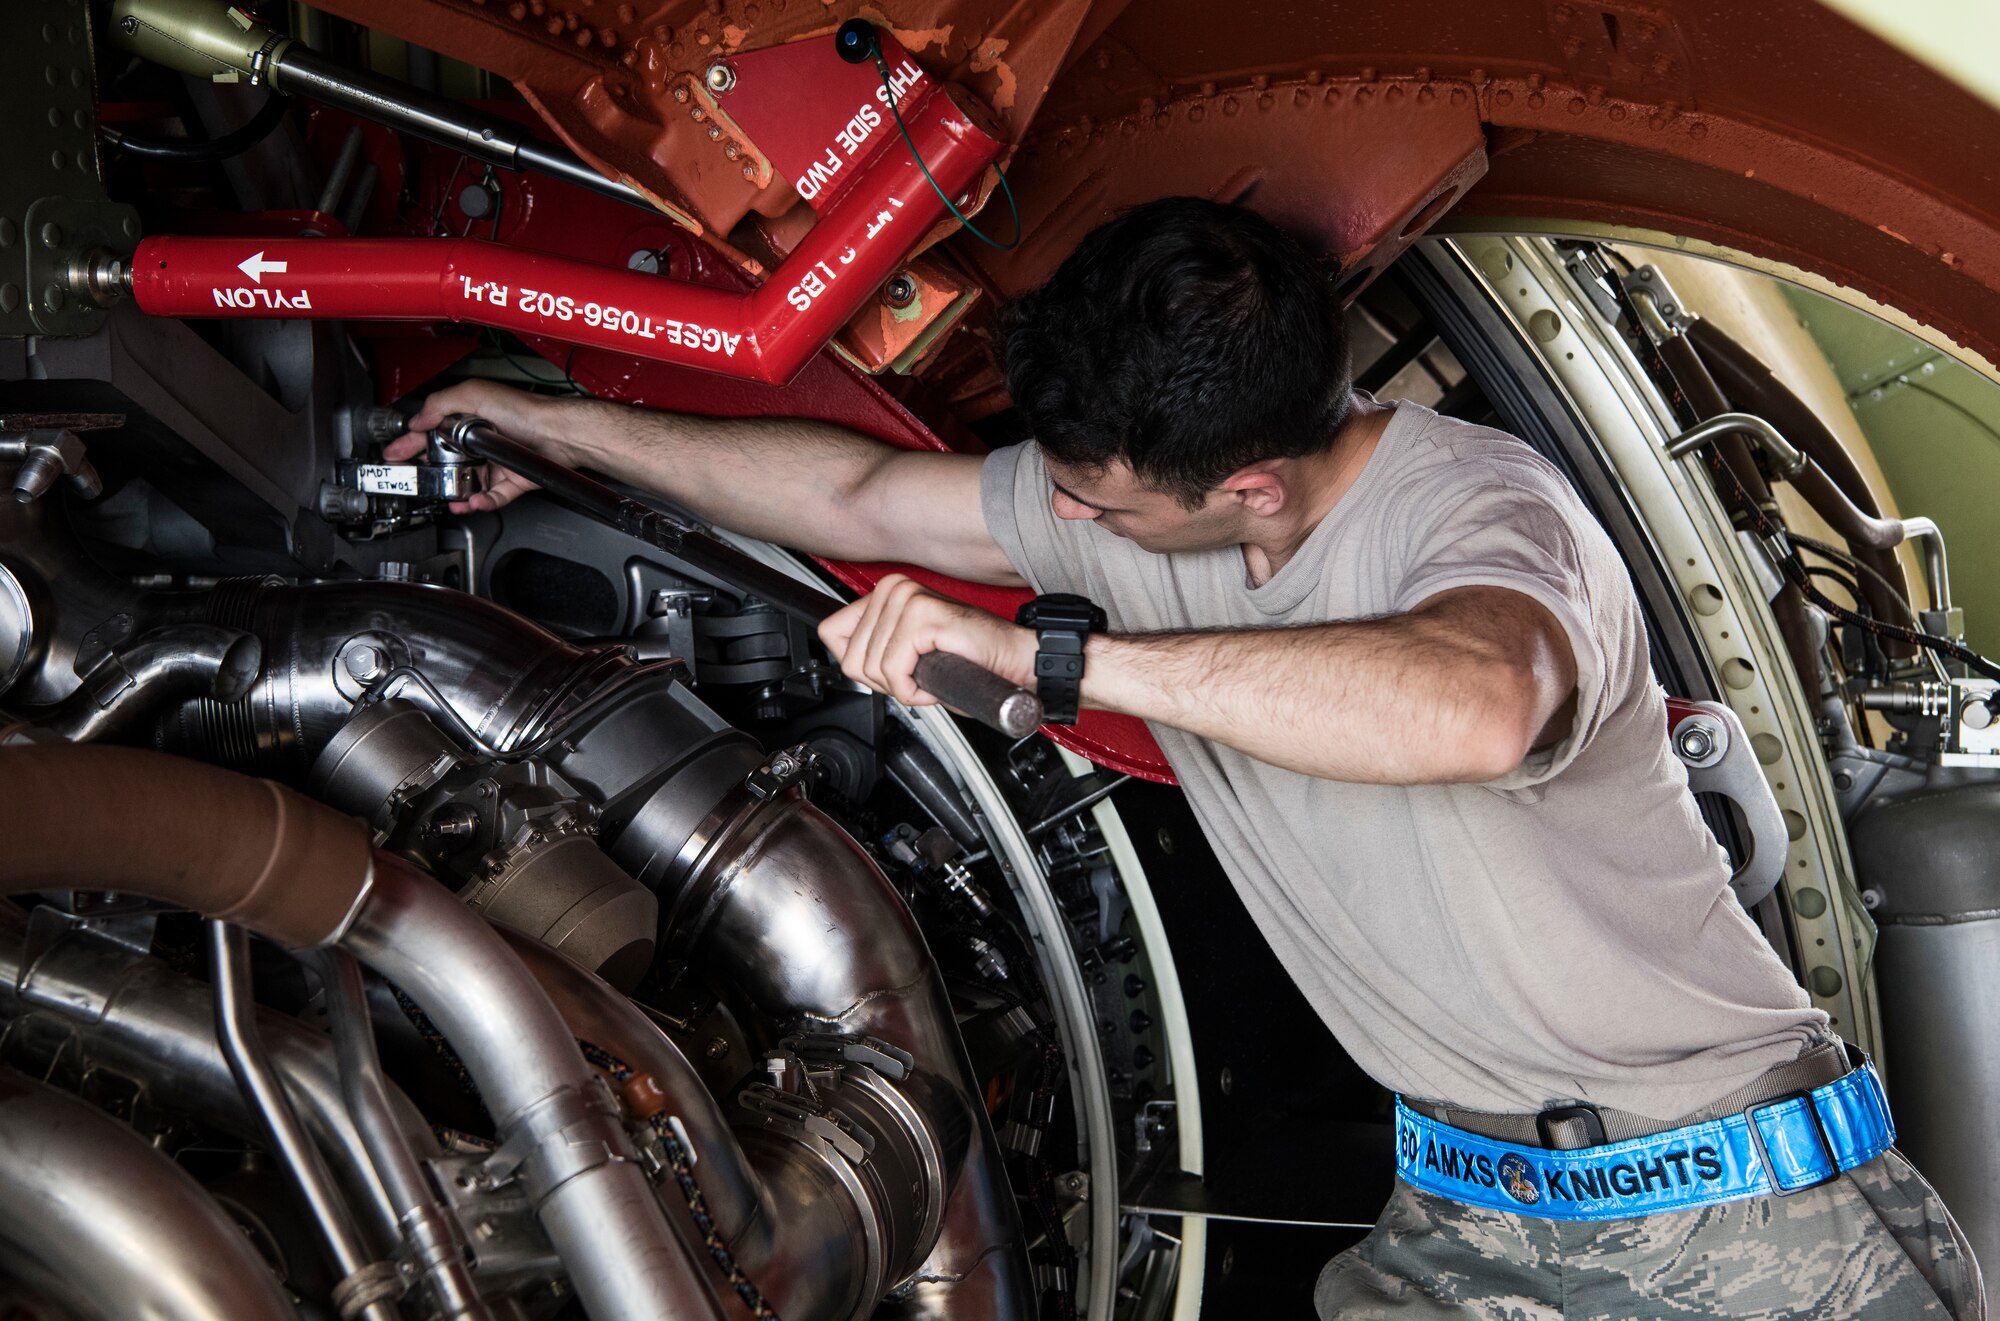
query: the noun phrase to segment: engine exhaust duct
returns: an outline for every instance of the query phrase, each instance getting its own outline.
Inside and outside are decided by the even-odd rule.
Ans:
[[[10,1270],[99,1321],[141,1317],[226,1317],[234,1321],[296,1321],[297,1313],[271,1271],[238,1227],[190,1176],[127,1129],[83,1101],[0,1068],[0,1245]]]
[[[633,1321],[665,1315],[721,1321],[722,1311],[701,1283],[686,1248],[667,1226],[607,1087],[578,1054],[568,1029],[499,936],[437,885],[388,854],[371,856],[366,836],[354,822],[273,785],[150,753],[103,747],[0,748],[0,799],[18,809],[21,824],[0,864],[0,893],[89,886],[115,876],[124,889],[237,922],[296,949],[337,943],[397,982],[427,1012],[460,1053],[498,1123],[501,1140],[585,1306],[597,1321]],[[236,831],[214,831],[218,819],[237,823]]]

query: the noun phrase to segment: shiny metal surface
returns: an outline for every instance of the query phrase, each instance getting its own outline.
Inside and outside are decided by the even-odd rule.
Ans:
[[[592,1321],[648,1321],[663,1316],[722,1319],[723,1311],[705,1287],[691,1254],[669,1227],[606,1089],[582,1057],[566,1024],[501,937],[439,885],[388,854],[378,855],[376,881],[342,943],[350,952],[390,978],[424,1009],[461,1057],[498,1125],[503,1148],[520,1154],[520,1175]]]
[[[83,1102],[9,1070],[0,1070],[0,1246],[8,1269],[101,1321],[226,1318],[230,1321],[295,1321],[297,1314],[273,1274],[242,1232],[192,1178],[130,1131]]]
[[[39,939],[29,960],[28,922],[18,908],[0,902],[0,1055],[24,1068],[47,1070],[63,1057],[130,1082],[168,1109],[200,1114],[218,1127],[245,1139],[262,1140],[262,1124],[229,1069],[216,1036],[211,991],[160,962],[82,928]],[[276,1011],[261,1010],[258,1030],[288,1095],[329,1163],[347,1201],[364,1215],[372,1243],[384,1252],[395,1242],[396,1214],[375,1174],[342,1097],[331,1045],[325,1036]],[[389,1101],[405,1139],[428,1153],[435,1148],[428,1126],[407,1098],[392,1088]]]
[[[667,912],[662,939],[668,955],[684,958],[748,1020],[798,1024],[877,1037],[911,1053],[918,1069],[959,1090],[972,1119],[962,1174],[947,1200],[940,1237],[896,1307],[908,1315],[997,1318],[1031,1314],[1036,1304],[1020,1227],[999,1150],[981,1108],[965,1100],[976,1094],[944,986],[905,904],[860,848],[829,819],[794,794],[748,810],[718,842],[698,872],[674,894],[661,896]]]
[[[1927,589],[1931,610],[1947,612],[1952,609],[1948,561],[1943,533],[1934,521],[1924,516],[1901,519],[1906,540],[1922,542]]]
[[[99,662],[76,691],[50,709],[27,714],[49,731],[73,742],[128,739],[143,730],[148,721],[170,707],[197,697],[224,703],[240,701],[250,690],[262,669],[263,645],[250,634],[203,624],[175,624],[154,629]]]
[[[376,1172],[391,1200],[413,1263],[439,1316],[483,1321],[493,1314],[480,1300],[465,1262],[465,1247],[456,1223],[433,1189],[396,1118],[378,1054],[359,969],[349,956],[325,951],[316,960],[327,1000],[344,1096]]]
[[[373,1265],[373,1258],[362,1241],[351,1212],[337,1190],[321,1154],[307,1136],[264,1049],[256,1023],[246,930],[212,919],[205,924],[214,992],[217,1033],[231,1070],[265,1125],[267,1138],[322,1235],[332,1261],[344,1281]],[[375,1302],[357,1312],[368,1321],[396,1321],[396,1312],[387,1302]]]
[[[10,708],[29,708],[53,705],[80,685],[73,665],[85,634],[123,616],[138,621],[143,593],[100,569],[80,548],[54,501],[25,504],[0,499],[0,564],[17,583],[24,600],[32,610],[33,628],[17,681],[5,692]]]
[[[677,1047],[628,998],[539,943],[505,931],[501,934],[524,962],[578,1038],[600,1047],[655,1082],[683,1127],[698,1163],[693,1172],[720,1233],[743,1269],[779,1313],[791,1321],[830,1321],[866,1312],[874,1300],[861,1292],[865,1277],[864,1218],[873,1216],[869,1197],[802,1144],[759,1131],[733,1132],[730,1120]],[[679,1195],[667,1184],[659,1195],[672,1203]]]
[[[1804,471],[1808,460],[1804,453],[1794,446],[1765,419],[1747,413],[1725,413],[1707,419],[1680,433],[1667,442],[1665,449],[1670,458],[1681,458],[1722,436],[1746,432],[1754,436],[1760,445],[1770,453],[1780,469],[1788,477]]]

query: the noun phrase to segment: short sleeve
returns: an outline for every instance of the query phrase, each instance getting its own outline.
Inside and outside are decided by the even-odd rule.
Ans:
[[[981,472],[982,513],[988,530],[1016,570],[1038,592],[1087,592],[1085,581],[1086,564],[1093,551],[1085,542],[1091,529],[1087,521],[1073,522],[1056,517],[1050,503],[1051,486],[1037,444],[1025,442],[996,450],[986,457]]]
[[[1577,670],[1577,711],[1571,730],[1559,743],[1532,753],[1519,767],[1485,786],[1500,791],[1528,790],[1560,775],[1583,753],[1617,701],[1611,691],[1611,652],[1618,646],[1615,623],[1600,617],[1597,605],[1608,596],[1629,597],[1615,589],[1624,582],[1622,561],[1558,474],[1525,464],[1507,464],[1508,471],[1475,477],[1466,485],[1426,502],[1429,511],[1420,517],[1396,597],[1395,611],[1405,612],[1446,591],[1467,586],[1501,587],[1527,595],[1543,606],[1559,623],[1570,645]],[[1612,583],[1602,581],[1606,572],[1618,575]]]

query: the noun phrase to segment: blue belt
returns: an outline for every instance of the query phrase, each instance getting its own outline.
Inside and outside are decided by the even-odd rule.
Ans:
[[[1809,1092],[1796,1092],[1754,1104],[1741,1113],[1636,1139],[1575,1150],[1553,1150],[1490,1139],[1426,1117],[1397,1100],[1397,1174],[1423,1191],[1475,1206],[1556,1220],[1605,1220],[1643,1216],[1768,1195],[1787,1195],[1826,1183],[1880,1155],[1893,1144],[1895,1132],[1881,1084],[1871,1064],[1865,1062],[1838,1080]]]

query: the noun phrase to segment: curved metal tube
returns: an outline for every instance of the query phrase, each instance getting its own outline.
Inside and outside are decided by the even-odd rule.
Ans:
[[[139,1083],[164,1107],[195,1114],[244,1139],[262,1139],[262,1118],[252,1113],[220,1050],[210,989],[125,946],[80,929],[61,935],[27,962],[26,918],[15,907],[0,901],[0,1054],[25,1067],[43,1071],[64,1057]],[[266,1010],[258,1014],[259,1033],[290,1098],[332,1168],[346,1201],[364,1214],[374,1247],[386,1253],[398,1238],[396,1214],[375,1174],[344,1103],[329,1041],[289,1016]],[[430,1128],[400,1090],[388,1097],[404,1139],[433,1150]]]
[[[532,939],[502,930],[502,934],[539,982],[578,1039],[597,1045],[653,1079],[667,1098],[699,1161],[695,1173],[718,1231],[748,1275],[786,1321],[834,1321],[866,1310],[874,1301],[855,1296],[864,1275],[859,1253],[862,1208],[854,1206],[850,1188],[826,1176],[824,1165],[793,1142],[742,1140],[732,1132],[719,1106],[684,1055],[646,1015],[613,987]]]
[[[618,1104],[579,1052],[568,1027],[497,933],[442,887],[386,853],[376,858],[376,879],[339,944],[398,984],[425,1011],[460,1055],[497,1123],[502,1150],[520,1156],[519,1176],[592,1321],[652,1321],[661,1316],[722,1321],[724,1314],[688,1250],[668,1225],[622,1123]]]
[[[962,1173],[946,1203],[943,1228],[932,1251],[896,1292],[899,1313],[914,1317],[999,1318],[1033,1315],[1036,1303],[1021,1230],[1001,1155],[982,1108],[968,1100],[978,1094],[941,978],[907,908],[883,875],[845,832],[796,794],[747,809],[718,835],[687,880],[661,898],[669,914],[662,937],[668,956],[683,958],[752,1020],[788,1028],[802,1023],[874,1036],[911,1052],[919,1070],[958,1087],[972,1125]]]
[[[232,1321],[298,1321],[296,1312],[275,1277],[241,1231],[193,1179],[132,1132],[81,1101],[8,1070],[0,1070],[0,1241],[10,1270],[103,1321],[149,1318],[227,1317]]]
[[[308,1138],[264,1050],[257,1029],[248,954],[248,934],[243,928],[212,920],[206,923],[218,1036],[231,1072],[263,1121],[266,1136],[322,1236],[344,1286],[375,1264],[363,1245],[349,1209],[336,1190],[319,1150]],[[359,1307],[355,1313],[372,1321],[396,1321],[396,1312],[385,1298]]]
[[[1809,462],[1806,455],[1790,442],[1766,420],[1753,414],[1728,412],[1715,415],[1687,429],[1667,442],[1666,452],[1669,457],[1678,459],[1721,437],[1742,433],[1752,434],[1773,457],[1782,475],[1791,479],[1803,471]]]
[[[197,698],[234,703],[248,694],[262,669],[263,645],[250,634],[203,624],[178,624],[154,629],[126,648],[106,657],[65,700],[45,711],[27,713],[30,719],[70,742],[112,741],[133,734],[148,720],[175,704]]]
[[[1952,610],[1948,563],[1944,538],[1941,529],[1927,516],[1901,519],[1901,528],[1905,539],[1923,542],[1926,582],[1931,610],[1943,612]]]
[[[414,1260],[441,1315],[451,1318],[489,1319],[492,1313],[479,1298],[466,1263],[456,1221],[440,1202],[399,1125],[389,1098],[389,1086],[382,1070],[359,970],[352,958],[324,951],[316,961],[326,994],[343,1089],[352,1116],[375,1169],[393,1203],[396,1216],[413,1250]]]

